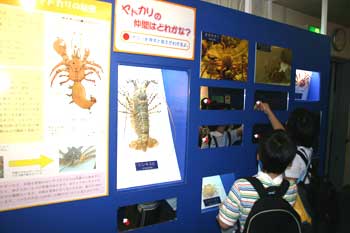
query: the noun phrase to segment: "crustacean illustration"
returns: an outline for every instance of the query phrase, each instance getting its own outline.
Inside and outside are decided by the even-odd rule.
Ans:
[[[68,147],[66,152],[65,153],[60,150],[59,151],[60,155],[59,164],[62,166],[69,167],[73,167],[77,165],[82,163],[87,160],[95,157],[96,155],[96,150],[94,146],[90,146],[84,150],[82,150],[84,146],[81,146],[77,148],[73,146],[74,147]]]
[[[125,109],[125,111],[119,111],[130,115],[131,125],[137,135],[137,139],[133,141],[129,144],[129,147],[138,150],[147,151],[147,148],[151,148],[158,145],[158,141],[154,138],[150,137],[150,122],[149,115],[153,113],[160,112],[156,110],[160,103],[156,104],[152,106],[152,102],[153,102],[157,95],[157,94],[147,95],[147,88],[151,83],[156,84],[158,83],[154,80],[147,80],[140,82],[137,80],[129,80],[126,84],[133,83],[133,91],[131,95],[129,92],[119,91],[119,92],[125,99],[125,101],[117,100]]]
[[[86,97],[86,93],[85,88],[82,83],[83,79],[84,80],[91,82],[95,84],[95,79],[88,79],[87,76],[91,75],[96,74],[101,81],[100,72],[103,72],[102,67],[98,64],[88,60],[90,53],[90,49],[86,49],[82,58],[80,54],[80,49],[74,46],[73,51],[71,58],[67,55],[67,47],[65,42],[62,38],[58,38],[53,42],[53,47],[57,53],[61,56],[63,60],[53,67],[50,74],[50,78],[53,74],[51,81],[51,88],[54,81],[57,77],[63,77],[68,78],[64,81],[61,81],[60,84],[61,85],[69,81],[73,81],[73,85],[69,87],[72,91],[71,94],[66,94],[72,98],[71,104],[73,102],[83,109],[90,109],[96,102],[96,98],[92,96],[88,100]]]

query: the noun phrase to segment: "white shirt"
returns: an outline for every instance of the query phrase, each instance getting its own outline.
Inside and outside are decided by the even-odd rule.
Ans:
[[[291,178],[299,179],[301,177],[303,178],[307,172],[306,169],[307,168],[304,161],[303,160],[297,153],[296,155],[290,166],[289,165],[285,171],[285,176]],[[302,147],[304,146],[298,146],[297,149],[299,150],[301,149],[306,152],[304,153],[308,161],[308,164],[312,163],[311,162],[311,158],[313,150],[312,148]],[[310,182],[308,178],[306,176],[305,183],[305,184],[309,184]]]
[[[241,140],[241,137],[237,135],[237,130],[227,130],[222,133],[217,131],[214,131],[210,132],[210,138],[211,136],[210,144],[210,148],[229,146],[230,146],[236,142],[236,141]],[[209,147],[207,143],[203,143],[201,147],[203,150],[203,148],[207,148]],[[231,145],[229,145],[230,139],[229,141],[228,133],[230,133],[231,139]],[[216,147],[215,138],[217,142],[217,146]]]

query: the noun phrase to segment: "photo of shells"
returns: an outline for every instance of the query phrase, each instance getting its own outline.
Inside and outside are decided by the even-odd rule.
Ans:
[[[255,76],[255,83],[269,84],[276,85],[289,86],[291,82],[291,73],[292,55],[292,51],[289,49],[276,46],[273,46],[261,43],[257,43],[256,48],[256,53]]]
[[[201,78],[221,80],[230,80],[246,82],[247,81],[248,65],[248,49],[249,45],[248,40],[245,40],[233,37],[212,33],[206,32],[202,32],[201,56],[200,73]]]
[[[68,147],[59,151],[59,171],[62,172],[72,171],[91,170],[96,169],[96,151],[95,146],[89,146],[85,148],[82,146],[77,147],[73,146],[72,147]]]
[[[4,178],[4,167],[3,156],[0,156],[0,178]]]
[[[213,197],[213,196],[218,194],[218,192],[217,188],[215,184],[205,184],[202,188],[202,195],[203,199]]]
[[[222,201],[225,200],[226,196],[226,192],[223,185],[222,180],[220,175],[214,175],[216,176],[203,177],[202,180],[201,204],[201,210],[205,209],[210,208],[217,206],[219,206]]]

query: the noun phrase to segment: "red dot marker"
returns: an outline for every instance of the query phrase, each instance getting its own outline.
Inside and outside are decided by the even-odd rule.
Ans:
[[[130,221],[126,218],[123,219],[123,223],[125,226],[129,226],[130,225]]]
[[[124,33],[123,35],[123,39],[126,40],[128,40],[130,37],[128,33]]]

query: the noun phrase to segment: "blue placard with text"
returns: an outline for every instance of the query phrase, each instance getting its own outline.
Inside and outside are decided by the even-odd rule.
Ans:
[[[216,205],[221,203],[221,200],[219,196],[211,198],[208,199],[205,199],[203,200],[204,204],[206,207]]]
[[[157,169],[158,168],[158,164],[157,161],[146,161],[144,162],[139,162],[135,163],[136,169],[138,171],[142,170],[146,170]]]

